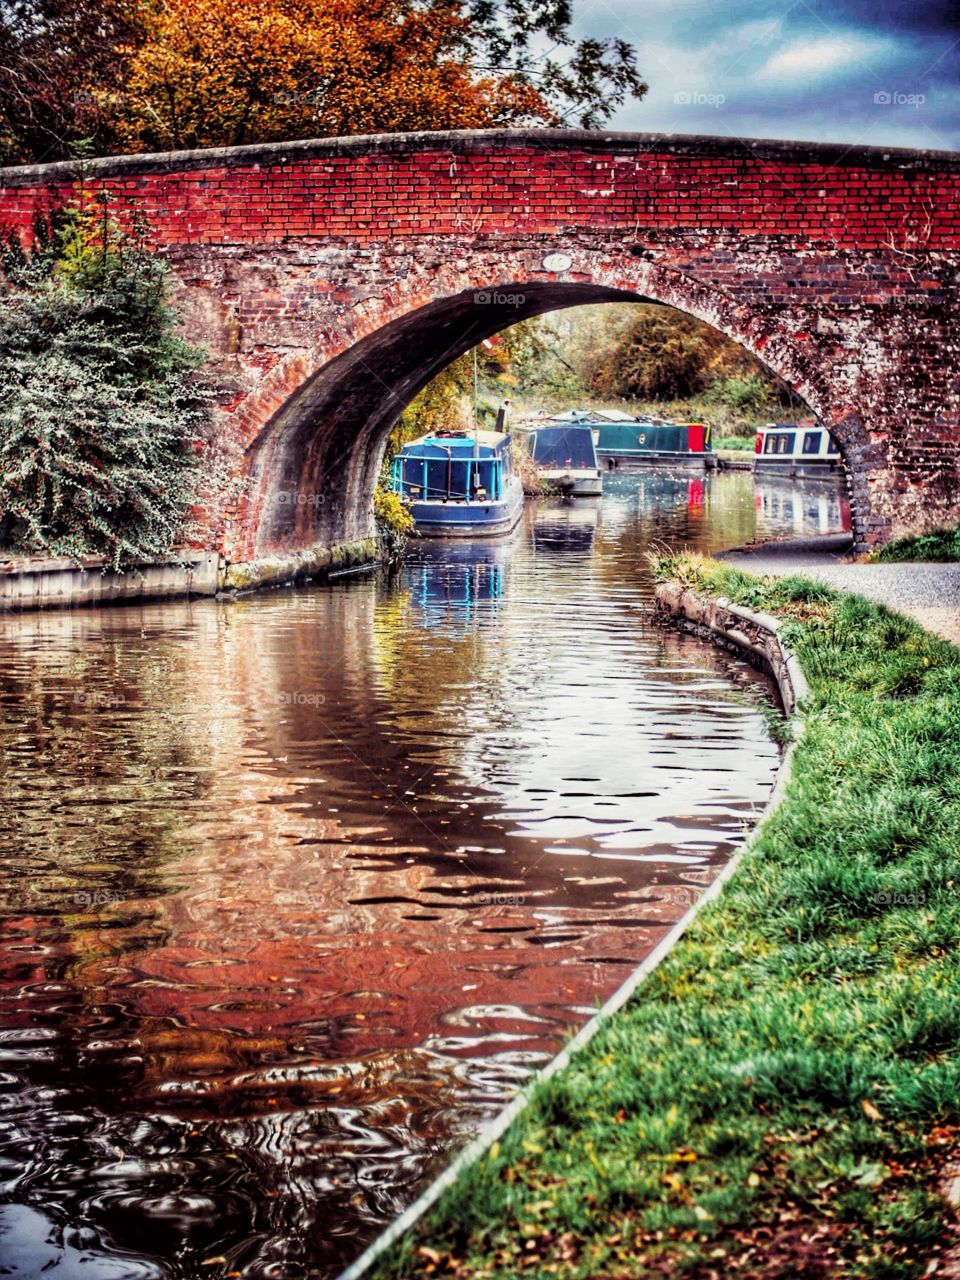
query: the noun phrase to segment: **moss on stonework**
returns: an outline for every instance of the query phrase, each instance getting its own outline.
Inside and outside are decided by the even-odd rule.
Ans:
[[[380,544],[377,537],[329,545],[317,545],[291,555],[267,557],[227,565],[220,573],[219,589],[230,591],[244,591],[310,576],[324,576],[332,572],[356,565],[376,563],[382,558]]]

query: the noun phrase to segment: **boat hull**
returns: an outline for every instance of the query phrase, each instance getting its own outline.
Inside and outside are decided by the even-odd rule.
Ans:
[[[555,488],[567,496],[578,497],[593,497],[602,495],[602,474],[595,470],[577,470],[541,469],[538,474],[551,488]]]
[[[608,471],[618,470],[623,471],[646,469],[652,465],[663,465],[688,467],[692,469],[703,469],[715,455],[711,452],[693,453],[646,450],[625,452],[606,452],[598,449],[598,459]]]
[[[515,487],[504,500],[481,503],[447,502],[412,502],[409,509],[415,523],[417,533],[422,537],[463,539],[493,537],[509,533],[516,527],[523,510],[523,495],[521,485],[517,481]]]
[[[843,474],[843,464],[837,459],[816,459],[784,457],[778,460],[772,457],[765,457],[758,455],[755,460],[753,469],[757,475],[776,475],[790,478],[813,479],[835,479]]]

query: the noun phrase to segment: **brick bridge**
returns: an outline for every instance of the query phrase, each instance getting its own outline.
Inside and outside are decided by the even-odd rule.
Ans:
[[[791,384],[835,434],[848,466],[857,538],[862,546],[960,519],[960,364],[954,319],[960,282],[960,155],[704,137],[546,131],[481,131],[324,140],[96,161],[87,183],[112,191],[120,210],[139,207],[149,215],[154,243],[171,264],[184,305],[186,329],[210,351],[220,386],[219,429],[251,481],[240,509],[216,514],[216,540],[236,582],[289,576],[290,569],[350,556],[371,533],[371,501],[386,435],[402,408],[438,370],[485,337],[528,316],[584,303],[645,299],[669,304],[703,319],[742,344]],[[0,221],[28,235],[34,211],[63,199],[72,186],[69,165],[0,169]]]

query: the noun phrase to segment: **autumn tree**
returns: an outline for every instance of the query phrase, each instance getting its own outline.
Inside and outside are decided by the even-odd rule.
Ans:
[[[0,0],[0,163],[43,162],[70,158],[73,142],[93,137],[101,153],[117,148],[118,140],[114,128],[127,60],[121,49],[136,39],[135,14],[127,0]]]
[[[0,67],[5,83],[0,95],[0,140],[8,160],[61,158],[72,138],[94,135],[98,150],[173,149],[383,131],[573,123],[589,127],[602,123],[629,94],[640,98],[646,87],[637,73],[633,49],[621,41],[574,40],[568,0],[492,3],[488,0],[106,0],[102,6],[90,0],[0,0]],[[536,51],[546,44],[555,51],[544,56]]]
[[[585,380],[596,396],[613,400],[659,399],[668,400],[688,397],[704,390],[718,379],[750,374],[762,375],[762,367],[755,358],[715,329],[694,317],[667,307],[642,304],[633,309],[625,325],[617,317],[584,365]]]

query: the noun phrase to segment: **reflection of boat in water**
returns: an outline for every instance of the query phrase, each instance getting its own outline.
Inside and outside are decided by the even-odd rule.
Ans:
[[[596,430],[587,424],[547,422],[525,428],[521,437],[531,455],[540,477],[552,488],[572,497],[586,497],[599,496],[602,492],[602,473],[598,463],[595,442]]]
[[[511,536],[489,541],[475,541],[466,539],[451,543],[432,540],[412,543],[404,564],[417,564],[422,563],[441,566],[492,564],[505,565],[511,557],[518,541],[516,528]]]
[[[833,476],[834,488],[822,483],[811,483],[807,480],[795,480],[787,476],[756,476],[754,485],[758,525],[765,523],[775,526],[779,530],[789,529],[801,536],[851,531],[852,526],[850,506],[842,474]],[[819,480],[827,480],[829,476],[823,475]]]
[[[843,471],[843,465],[839,449],[829,432],[813,420],[794,423],[771,423],[758,429],[756,438],[754,469],[757,473],[779,474],[809,479],[829,478]]]
[[[590,550],[593,544],[601,507],[600,499],[588,498],[574,502],[565,500],[555,504],[543,505],[538,508],[532,527],[532,539],[535,550],[549,554]]]
[[[518,523],[523,507],[522,484],[514,472],[510,436],[499,432],[477,431],[472,434],[464,432],[440,432],[426,435],[404,446],[392,462],[391,488],[408,502],[418,533],[430,537],[482,537],[508,533]]]
[[[403,578],[411,593],[411,602],[420,614],[422,623],[429,626],[442,622],[449,627],[452,619],[467,621],[475,609],[501,600],[505,589],[508,565],[518,540],[515,536],[494,541],[470,542],[425,542],[417,545],[412,556],[404,562]]]

